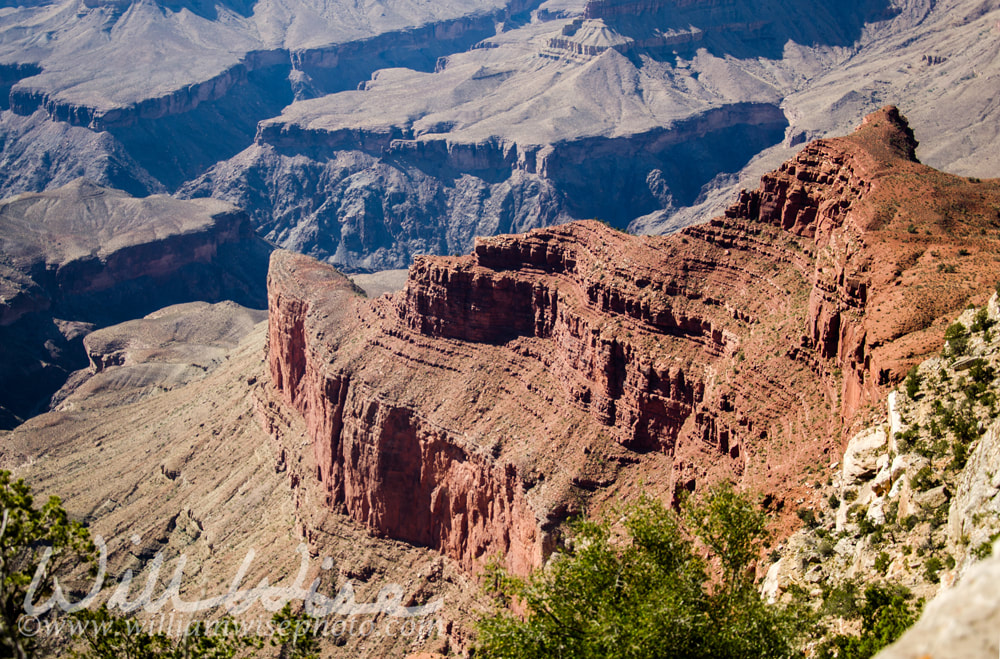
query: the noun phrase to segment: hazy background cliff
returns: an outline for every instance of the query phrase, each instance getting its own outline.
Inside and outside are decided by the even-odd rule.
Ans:
[[[806,12],[789,0],[741,2],[525,0],[431,3],[383,1],[361,8],[349,3],[277,2],[109,2],[70,0],[4,5],[0,22],[0,195],[54,188],[80,176],[139,195],[160,192],[224,198],[248,210],[256,229],[282,246],[305,252],[352,271],[408,266],[414,254],[467,252],[475,237],[594,217],[644,233],[661,233],[709,217],[808,139],[848,131],[868,112],[891,101],[905,109],[923,146],[917,155],[930,165],[966,175],[988,177],[997,170],[996,85],[1000,11],[994,1],[861,0]]]

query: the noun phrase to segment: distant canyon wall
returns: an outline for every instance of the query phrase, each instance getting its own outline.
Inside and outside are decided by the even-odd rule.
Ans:
[[[31,77],[42,71],[37,64],[4,65],[0,70],[0,93],[4,96],[2,108],[9,108],[15,116],[35,116],[100,133],[108,132],[115,146],[129,155],[131,194],[172,191],[218,162],[234,156],[252,142],[259,121],[276,116],[292,101],[355,88],[379,68],[398,66],[424,71],[433,70],[439,57],[464,50],[496,32],[496,23],[536,7],[537,0],[511,0],[505,8],[390,32],[359,41],[291,51],[282,49],[250,51],[239,62],[209,79],[192,83],[163,95],[120,107],[96,107],[62,99],[59,94],[33,86]],[[37,181],[31,190],[47,188],[46,172],[40,170],[32,177],[21,171],[15,176],[18,182]],[[45,164],[26,158],[17,164],[21,169]]]
[[[225,204],[212,201],[207,209],[199,203],[168,199],[148,204],[82,180],[73,185],[39,195],[25,195],[17,200],[4,202],[3,235],[0,242],[5,259],[0,270],[0,396],[0,405],[21,419],[40,412],[71,371],[88,366],[81,339],[94,329],[140,317],[165,306],[183,302],[233,300],[250,307],[263,308],[266,303],[265,279],[268,255],[272,248],[256,235],[246,213]],[[119,233],[113,241],[89,251],[77,247],[99,238],[80,238],[80,234],[98,236],[111,224]],[[8,218],[21,213],[38,221],[25,233],[25,219],[7,223]],[[181,230],[178,215],[204,218]],[[73,255],[63,258],[61,245],[69,245]],[[84,209],[84,199],[96,197],[99,201]]]
[[[256,145],[182,190],[185,196],[217,196],[250,209],[261,231],[280,245],[331,261],[344,269],[375,270],[408,266],[415,253],[447,254],[468,252],[475,236],[522,231],[576,219],[599,218],[622,228],[639,215],[675,205],[690,204],[719,171],[736,171],[758,151],[782,139],[788,121],[775,105],[746,103],[710,110],[671,126],[620,137],[591,137],[567,140],[551,145],[521,144],[497,137],[475,142],[422,138],[403,128],[308,130],[296,124],[267,122],[258,130]],[[309,198],[302,200],[302,190],[309,190]]]

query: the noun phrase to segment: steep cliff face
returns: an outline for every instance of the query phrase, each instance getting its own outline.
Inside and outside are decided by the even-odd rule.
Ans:
[[[0,349],[0,403],[21,417],[33,413],[62,384],[68,371],[84,367],[87,362],[80,340],[93,328],[141,316],[165,305],[196,300],[216,301],[228,298],[260,309],[265,303],[264,283],[269,246],[255,236],[246,214],[227,204],[208,200],[189,202],[158,196],[139,199],[80,180],[54,191],[17,196],[0,202],[0,329],[3,339]]]
[[[688,43],[698,43],[714,51],[725,51],[742,57],[752,53],[777,58],[781,56],[775,49],[788,40],[803,44],[847,45],[858,40],[866,22],[884,19],[898,12],[891,4],[874,0],[855,0],[837,5],[805,8],[785,0],[758,0],[750,2],[739,2],[732,0],[588,0],[583,13],[585,19],[598,20],[629,36],[651,49],[682,46]],[[676,38],[681,35],[688,35],[687,41]]]
[[[623,135],[603,135],[588,124],[550,145],[528,133],[476,138],[412,124],[412,118],[379,120],[367,114],[362,126],[352,123],[354,118],[332,114],[314,117],[332,101],[322,99],[302,105],[304,116],[291,115],[261,123],[254,146],[182,190],[183,196],[215,195],[247,208],[266,236],[283,246],[330,260],[345,270],[372,270],[407,267],[416,253],[462,253],[471,249],[475,236],[528,230],[571,220],[597,217],[623,227],[635,216],[675,203],[690,203],[719,169],[736,170],[756,151],[780,140],[787,122],[779,107],[768,103],[740,103],[705,110],[663,126],[641,125]],[[375,93],[357,92],[353,97],[375,114],[386,111]],[[301,189],[316,191],[304,204]]]
[[[913,136],[896,109],[887,107],[849,137],[817,142],[741,197],[725,216],[668,238],[631,237],[594,222],[575,223],[522,235],[479,239],[471,256],[417,258],[404,292],[372,301],[355,296],[346,278],[307,257],[276,254],[269,279],[269,362],[274,387],[305,416],[329,502],[382,533],[436,547],[468,565],[498,551],[520,572],[530,567],[557,541],[556,523],[589,499],[593,505],[642,489],[667,496],[726,476],[769,494],[772,507],[809,495],[807,472],[837,454],[844,431],[853,427],[914,359],[940,345],[944,321],[959,307],[993,289],[984,261],[1000,251],[996,238],[978,231],[995,221],[1000,186],[940,174],[913,161]],[[982,258],[967,258],[971,246]]]
[[[319,480],[327,487],[326,503],[390,537],[440,549],[469,568],[488,552],[504,552],[510,565],[521,573],[538,565],[541,557],[542,536],[515,469],[496,464],[490,455],[409,402],[374,393],[368,378],[336,368],[344,324],[356,324],[356,313],[379,310],[362,308],[358,290],[338,272],[309,258],[285,252],[275,252],[269,275],[269,363],[272,382],[288,404],[303,413],[312,440]]]

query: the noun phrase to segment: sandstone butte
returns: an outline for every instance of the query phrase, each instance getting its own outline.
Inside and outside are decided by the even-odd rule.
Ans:
[[[292,477],[318,480],[327,506],[366,524],[374,533],[435,548],[471,570],[496,553],[519,574],[537,566],[559,541],[559,523],[578,511],[597,511],[643,491],[669,498],[725,477],[764,495],[764,504],[779,513],[779,535],[792,525],[796,506],[816,495],[813,487],[839,458],[844,439],[876,414],[883,394],[919,359],[940,348],[948,320],[969,303],[984,304],[1000,276],[1000,182],[961,178],[930,169],[915,160],[916,138],[896,108],[887,107],[867,117],[851,136],[815,141],[740,197],[722,216],[667,237],[635,237],[591,221],[478,240],[471,256],[416,258],[403,291],[369,300],[332,267],[290,252],[274,252],[269,273],[268,363],[277,398],[303,415],[312,444],[311,473]]]

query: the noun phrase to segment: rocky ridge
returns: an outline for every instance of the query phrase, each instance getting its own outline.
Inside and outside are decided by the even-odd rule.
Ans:
[[[269,362],[273,384],[285,402],[304,416],[328,505],[389,536],[434,547],[469,567],[498,551],[520,573],[534,566],[559,540],[558,523],[582,505],[626,497],[639,486],[667,497],[723,477],[771,493],[771,509],[790,512],[789,501],[810,495],[804,474],[838,450],[842,435],[859,425],[913,361],[939,345],[950,313],[993,290],[987,261],[1000,247],[986,228],[997,220],[997,183],[973,182],[937,172],[914,161],[914,137],[895,107],[871,115],[853,136],[815,142],[740,198],[725,216],[668,238],[636,238],[593,222],[477,241],[472,256],[416,259],[404,292],[369,302],[342,275],[308,257],[276,252],[269,276]]]
[[[223,363],[254,326],[266,319],[266,311],[249,309],[228,301],[215,303],[193,302],[165,307],[142,318],[99,329],[83,337],[83,345],[90,367],[72,373],[50,402],[50,408],[63,411],[117,406],[127,399],[138,399],[163,390],[171,390],[203,377]]]

